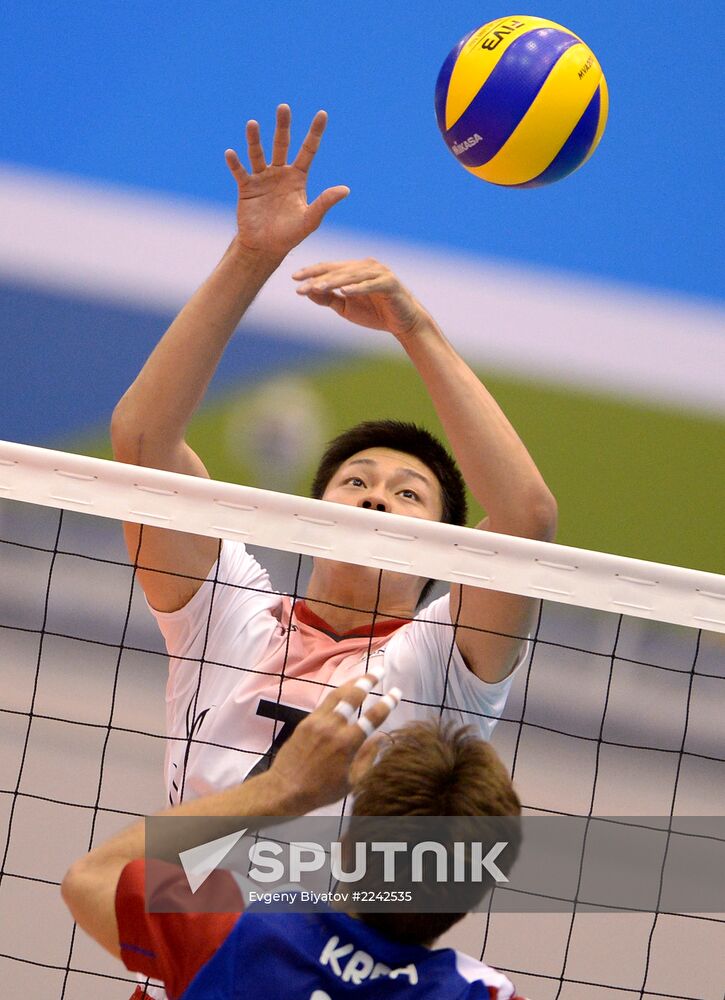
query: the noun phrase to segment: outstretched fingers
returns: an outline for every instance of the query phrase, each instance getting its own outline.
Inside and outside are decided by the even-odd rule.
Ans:
[[[307,212],[307,217],[308,231],[311,232],[317,229],[320,225],[324,217],[331,208],[349,195],[350,190],[345,184],[325,189],[308,207]]]
[[[348,718],[361,707],[366,697],[381,680],[384,675],[384,668],[377,663],[373,663],[366,674],[362,675],[354,681],[349,681],[329,692],[319,707],[320,714],[328,714],[335,713],[345,715],[347,711],[338,707],[343,703],[351,706],[350,712],[346,717]]]
[[[337,286],[342,293],[347,296],[354,295],[361,295],[373,293],[383,293],[392,291],[394,284],[394,280],[385,275],[379,275],[365,280],[355,279]]]
[[[350,727],[346,732],[349,736],[350,741],[359,746],[379,728],[401,701],[402,693],[399,688],[393,688],[385,695],[375,699],[373,703],[364,713],[360,714],[360,710],[366,698],[381,678],[381,672],[377,667],[373,667],[368,674],[354,682],[350,682],[328,696],[324,703],[325,708],[334,715],[338,715],[343,723]]]
[[[265,170],[267,165],[261,141],[260,126],[256,120],[251,120],[247,122],[246,131],[246,135],[249,161],[254,173],[259,173]]]
[[[295,159],[293,166],[304,173],[308,172],[311,164],[319,148],[321,140],[327,124],[327,113],[321,109],[315,115],[305,138]]]
[[[293,280],[303,280],[319,276],[342,266],[344,262],[322,262],[317,264],[301,268],[292,273]]]
[[[286,164],[290,142],[291,126],[291,110],[288,104],[280,104],[277,109],[275,134],[274,135],[271,165],[280,167]]]
[[[293,279],[300,282],[296,290],[300,294],[304,295],[314,292],[342,291],[346,294],[357,289],[370,290],[384,290],[391,278],[391,274],[374,260],[363,260],[314,265],[300,270],[292,275]]]
[[[230,148],[226,150],[224,156],[228,167],[238,184],[244,184],[249,176],[247,171],[242,164],[236,151]]]
[[[372,735],[381,726],[400,703],[402,696],[402,691],[395,686],[385,695],[377,699],[367,711],[352,721],[362,732],[363,741]]]

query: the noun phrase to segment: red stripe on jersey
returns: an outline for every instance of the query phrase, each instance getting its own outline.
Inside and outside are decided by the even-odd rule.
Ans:
[[[499,987],[487,984],[490,1000],[498,1000],[500,993]],[[526,1000],[526,998],[516,993],[510,996],[510,1000]],[[135,998],[131,998],[131,1000],[135,1000]],[[514,985],[514,990],[516,989]]]
[[[409,623],[411,619],[395,619],[378,616],[373,626],[365,625],[359,626],[343,633],[337,633],[318,615],[309,608],[304,600],[299,600],[294,603],[293,614],[299,621],[338,639],[378,637],[386,636],[394,632],[402,626]]]

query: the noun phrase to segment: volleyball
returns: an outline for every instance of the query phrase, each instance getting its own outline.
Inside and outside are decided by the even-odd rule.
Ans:
[[[438,125],[445,141],[458,162],[476,176],[496,185],[522,188],[539,187],[564,178],[586,162],[599,144],[607,121],[608,93],[603,71],[594,53],[577,35],[561,25],[539,17],[511,16],[486,23],[463,38],[450,52],[441,69],[436,83],[435,108]]]

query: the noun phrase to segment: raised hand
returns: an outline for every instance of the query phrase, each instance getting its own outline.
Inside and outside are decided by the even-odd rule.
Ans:
[[[305,296],[318,305],[329,307],[349,321],[369,328],[385,330],[400,338],[413,333],[424,324],[432,322],[429,315],[389,268],[371,258],[363,260],[321,263],[300,269],[291,276],[300,283],[296,290],[298,294]]]
[[[265,779],[279,790],[282,798],[298,799],[300,812],[309,811],[335,802],[344,797],[372,764],[380,747],[380,735],[373,735],[400,703],[402,692],[395,686],[386,694],[378,698],[361,715],[361,709],[369,694],[382,678],[383,670],[372,666],[370,672],[330,692],[314,712],[299,724],[290,738],[280,749]]]
[[[238,185],[237,223],[238,227],[237,242],[242,249],[281,258],[319,227],[327,211],[350,193],[346,186],[337,186],[326,189],[309,205],[306,192],[307,175],[321,141],[327,122],[327,112],[318,111],[293,163],[287,163],[290,141],[291,110],[287,104],[281,104],[277,111],[271,163],[267,164],[261,142],[259,123],[253,120],[248,122],[246,132],[248,155],[251,173],[242,165],[236,152],[230,148],[225,154],[225,160]]]

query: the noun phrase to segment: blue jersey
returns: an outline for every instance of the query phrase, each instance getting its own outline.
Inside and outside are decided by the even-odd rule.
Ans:
[[[377,932],[361,920],[336,911],[272,913],[261,906],[239,913],[243,904],[236,884],[226,872],[216,871],[198,892],[196,902],[206,889],[216,905],[224,898],[225,913],[146,912],[144,861],[127,864],[120,879],[115,901],[122,959],[128,968],[163,982],[170,1000],[353,1000],[398,1000],[523,1000],[505,975],[482,963],[453,949],[401,944]],[[181,870],[169,865],[170,874],[162,886],[166,900],[179,904],[190,892]]]
[[[341,1000],[349,997],[364,1000],[383,997],[413,1000],[505,1000],[515,997],[515,989],[503,975],[483,964],[447,948],[439,950],[399,944],[385,937],[361,921],[342,913],[267,913],[251,910],[242,916],[213,958],[202,967],[183,995],[183,1000],[219,1000],[237,997],[247,1000],[267,1000],[271,997],[293,1000]]]

